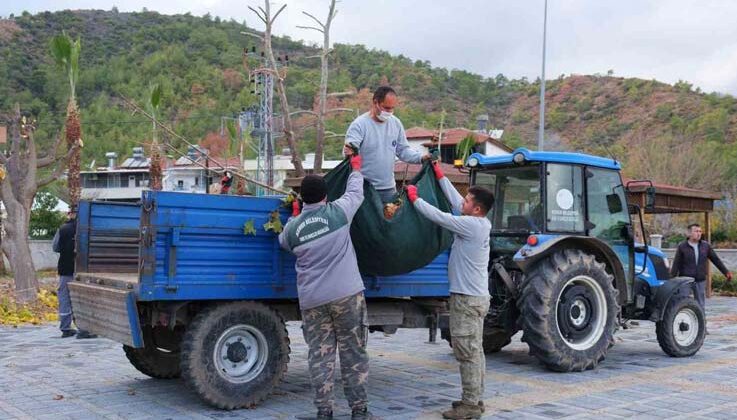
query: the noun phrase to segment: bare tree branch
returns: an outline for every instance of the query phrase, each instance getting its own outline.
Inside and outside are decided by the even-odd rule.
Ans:
[[[356,93],[353,91],[345,91],[343,92],[336,92],[327,94],[328,97],[337,97],[348,96],[352,96]]]
[[[291,112],[290,113],[289,115],[292,116],[302,114],[308,114],[313,116],[317,116],[318,114],[313,111],[309,110],[299,110]]]
[[[302,11],[303,14],[313,19],[317,24],[323,28],[323,30],[325,29],[325,25],[313,15],[305,11]]]
[[[250,6],[248,6],[249,9],[253,11],[260,20],[265,24],[267,24],[267,20],[263,17],[262,17],[261,13],[252,7]],[[260,7],[258,8],[262,11],[264,10]],[[265,16],[265,11],[264,14]]]
[[[355,112],[355,109],[349,108],[331,108],[333,109],[326,110],[325,113],[345,112],[351,112],[351,113]]]
[[[50,154],[42,158],[39,158],[36,167],[39,168],[44,168],[49,166],[58,161],[57,154],[62,143],[63,136],[59,133],[58,133],[55,140],[54,145]]]
[[[298,24],[297,28],[309,30],[314,30],[321,33],[324,33],[324,30],[319,28],[308,26],[299,26]],[[320,57],[318,56],[312,56],[315,57]],[[309,58],[311,57],[307,57],[305,58]]]
[[[271,20],[272,25],[273,23],[281,12],[285,9],[287,5],[285,4],[276,12]]]
[[[74,152],[80,147],[76,144],[71,148],[69,149],[65,156],[57,161],[57,165],[52,172],[47,177],[40,180],[36,182],[36,188],[39,189],[53,182],[59,178],[62,174],[67,162],[71,157]]]
[[[263,37],[257,34],[243,31],[239,32],[244,35],[245,35],[249,36],[254,37],[262,41],[263,41]]]

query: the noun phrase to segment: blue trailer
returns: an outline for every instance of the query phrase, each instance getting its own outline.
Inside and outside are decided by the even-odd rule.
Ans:
[[[182,377],[208,404],[227,409],[250,406],[265,398],[284,374],[289,356],[289,341],[284,322],[300,319],[293,256],[281,250],[275,232],[264,229],[288,218],[280,197],[245,197],[146,191],[138,205],[103,202],[82,202],[78,211],[76,280],[70,287],[77,326],[122,343],[127,357],[139,371],[156,378]],[[484,324],[484,350],[489,353],[501,350],[520,329],[532,355],[554,371],[578,371],[592,368],[605,358],[616,329],[631,319],[655,321],[658,343],[669,356],[680,357],[694,355],[704,343],[705,313],[693,298],[693,278],[669,278],[667,260],[661,251],[636,241],[637,231],[646,239],[640,206],[627,204],[627,186],[622,183],[619,163],[611,159],[574,153],[536,152],[519,149],[510,154],[492,157],[473,154],[465,164],[472,184],[490,187],[497,199],[488,216],[492,222],[489,286],[491,305]],[[398,328],[429,328],[431,342],[437,330],[452,344],[447,321],[447,251],[425,267],[405,275],[389,277],[364,277],[369,315],[367,329],[392,333]]]
[[[299,319],[294,256],[280,249],[276,233],[263,228],[277,217],[284,223],[288,216],[281,197],[246,197],[145,191],[140,204],[82,201],[78,210],[76,280],[70,286],[77,325],[81,328],[122,343],[127,357],[139,371],[156,378],[173,378],[182,376],[203,399],[215,406],[228,409],[253,405],[266,397],[284,374],[290,349],[285,322]],[[428,266],[402,276],[364,278],[371,331],[395,332],[397,328],[430,328],[433,341],[439,316],[444,310],[448,289],[447,252],[440,255]]]

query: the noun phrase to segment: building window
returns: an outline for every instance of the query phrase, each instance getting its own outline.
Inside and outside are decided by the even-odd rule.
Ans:
[[[178,180],[177,183],[177,190],[183,190],[184,188],[184,181],[182,180]]]

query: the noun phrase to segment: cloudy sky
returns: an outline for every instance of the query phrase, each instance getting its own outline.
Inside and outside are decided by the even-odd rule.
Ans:
[[[673,84],[681,78],[708,92],[714,91],[737,95],[737,1],[729,0],[548,0],[548,41],[546,77],[551,79],[561,75],[603,73],[613,69],[615,75],[659,80]],[[433,65],[467,70],[489,76],[501,73],[514,78],[525,76],[532,80],[540,75],[542,43],[543,0],[343,0],[338,3],[338,12],[331,36],[335,42],[360,44],[421,60],[429,60]],[[48,10],[92,8],[109,10],[116,5],[120,11],[140,11],[143,7],[167,14],[190,12],[195,15],[206,14],[244,21],[250,26],[261,29],[260,23],[246,7],[264,4],[257,0],[161,0],[154,2],[139,0],[113,1],[105,0],[25,0],[0,2],[0,16]],[[330,0],[282,0],[271,4],[278,7],[286,2],[287,8],[277,21],[275,33],[313,42],[322,42],[318,32],[297,29],[296,25],[310,25],[310,20],[300,12],[307,11],[323,20]]]

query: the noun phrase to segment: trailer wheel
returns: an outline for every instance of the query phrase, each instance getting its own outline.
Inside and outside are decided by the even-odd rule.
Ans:
[[[673,357],[687,357],[696,354],[703,344],[705,337],[705,318],[703,310],[693,298],[687,297],[682,298],[672,297],[665,310],[663,318],[656,325],[656,333],[659,345],[666,354]]]
[[[569,249],[556,252],[537,263],[529,272],[518,303],[520,311],[523,334],[522,340],[528,344],[531,353],[552,370],[564,372],[589,370],[604,359],[613,341],[613,334],[619,307],[617,300],[618,291],[613,287],[613,277],[607,273],[604,264],[596,261],[595,257],[580,250]]]
[[[134,348],[123,344],[123,349],[127,358],[134,367],[142,373],[153,378],[160,379],[171,379],[180,377],[181,372],[180,359],[180,350],[178,345],[168,348],[160,347],[156,341],[155,336],[160,333],[159,328],[144,327],[143,332],[145,348]],[[171,332],[167,330],[164,333],[170,336],[176,335],[182,330]],[[181,334],[177,336],[181,339]]]
[[[183,379],[203,400],[216,407],[228,410],[253,406],[267,397],[285,374],[289,357],[289,340],[285,324],[277,312],[262,304],[255,302],[234,302],[209,308],[196,315],[183,340],[181,365]]]

